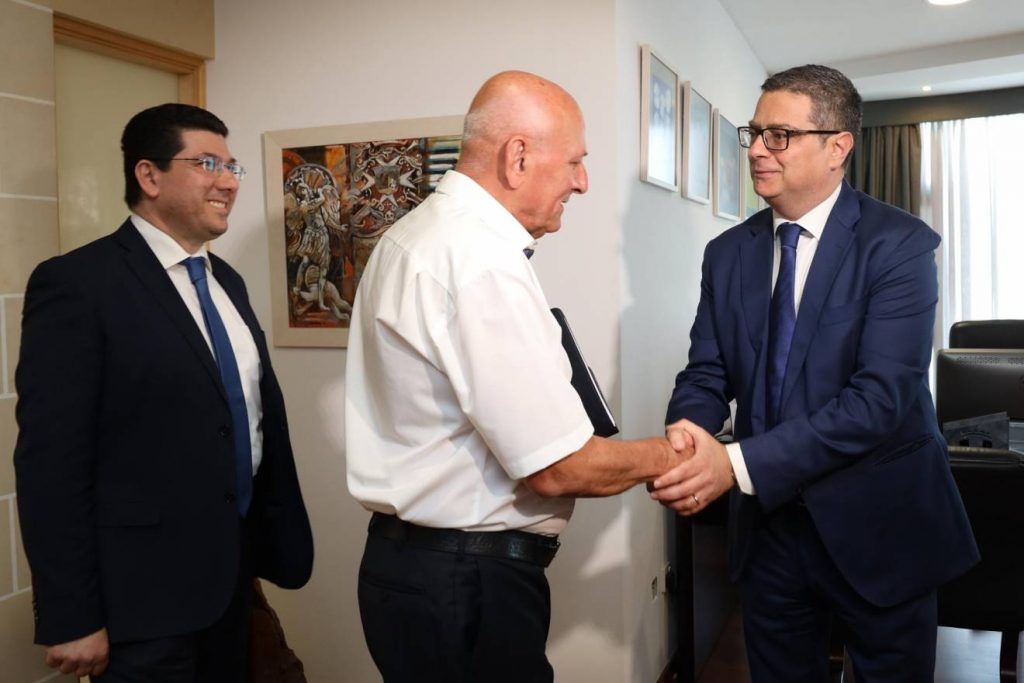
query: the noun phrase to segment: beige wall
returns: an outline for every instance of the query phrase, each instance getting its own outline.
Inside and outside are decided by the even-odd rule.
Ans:
[[[561,232],[544,238],[533,260],[549,302],[564,309],[604,390],[617,406],[619,262],[615,199],[616,158],[614,3],[610,0],[524,0],[514,4],[459,0],[428,2],[363,3],[307,0],[303,12],[317,21],[299,22],[288,4],[260,3],[258,12],[245,0],[217,0],[217,59],[208,65],[208,105],[230,127],[229,148],[250,170],[235,204],[228,233],[216,242],[216,250],[245,276],[251,301],[265,327],[270,323],[267,223],[264,212],[260,135],[269,130],[461,114],[484,79],[502,69],[523,68],[556,80],[576,96],[586,116],[590,192],[569,202]],[[349,496],[345,481],[344,423],[344,349],[273,348],[271,357],[286,396],[292,442],[317,546],[312,582],[300,591],[268,590],[268,597],[280,615],[291,645],[303,660],[310,683],[380,681],[364,642],[356,602],[356,577],[369,515]],[[553,611],[548,650],[559,680],[615,683],[629,680],[630,644],[625,628],[624,600],[630,555],[621,498],[580,501],[549,574]],[[297,60],[296,45],[315,46],[314,57]],[[650,666],[661,669],[664,657]]]
[[[553,3],[534,0],[509,8],[466,0],[448,0],[442,5],[402,2],[409,19],[399,30],[409,46],[381,56],[376,30],[388,20],[388,6],[313,0],[319,21],[301,24],[285,4],[218,1],[220,58],[210,66],[209,103],[231,128],[230,146],[254,173],[241,192],[230,231],[217,248],[243,272],[262,322],[269,324],[268,260],[259,169],[259,133],[271,129],[462,113],[482,78],[502,68],[526,68],[550,76],[576,94],[588,118],[592,191],[572,202],[563,233],[547,238],[534,260],[550,300],[566,309],[596,371],[631,436],[658,431],[672,372],[685,356],[685,329],[692,317],[702,244],[727,226],[700,206],[636,181],[637,42],[650,41],[736,121],[747,115],[763,73],[716,0],[572,1]],[[0,0],[0,311],[0,372],[0,452],[11,453],[14,437],[12,376],[25,278],[37,262],[57,251],[52,33],[45,4],[71,16],[199,54],[213,55],[213,0],[147,1]],[[560,680],[653,681],[673,647],[666,641],[664,600],[649,598],[650,579],[665,562],[662,515],[639,491],[617,499],[581,502],[551,573],[554,607],[550,653]],[[340,670],[352,681],[378,681],[362,640],[353,590],[367,516],[345,492],[343,447],[344,351],[275,348],[273,360],[286,392],[300,473],[315,527],[318,557],[313,583],[299,592],[270,591],[293,645],[307,664],[310,681],[336,681]],[[18,559],[10,457],[0,457],[0,674],[12,683],[29,683],[44,677],[39,649],[31,647],[30,593],[23,559]],[[322,45],[331,59],[309,61],[296,77],[294,44]],[[415,45],[430,31],[445,38],[430,45],[430,67],[418,61]],[[651,350],[652,336],[665,339]],[[198,28],[189,22],[208,15]]]
[[[50,676],[39,648],[33,646],[30,580],[16,527],[16,505],[12,453],[16,437],[14,372],[20,340],[20,319],[25,283],[32,268],[40,261],[57,253],[56,159],[52,14],[46,7],[9,0],[0,0],[0,677],[13,683],[29,683]]]
[[[562,231],[544,238],[532,261],[550,303],[564,308],[593,368],[630,437],[660,433],[671,380],[683,360],[699,282],[699,255],[708,239],[730,225],[712,216],[710,208],[638,181],[639,43],[650,41],[735,121],[746,121],[765,73],[718,0],[529,0],[506,4],[461,0],[427,3],[405,0],[383,4],[307,0],[304,9],[316,22],[297,23],[288,4],[261,3],[257,12],[248,0],[217,0],[217,59],[208,66],[208,104],[230,127],[229,147],[251,169],[235,205],[230,229],[215,248],[244,275],[252,302],[265,327],[270,321],[267,239],[260,165],[260,136],[264,131],[463,113],[479,83],[499,69],[521,68],[552,78],[576,96],[586,117],[590,190],[567,207]],[[380,680],[367,651],[359,623],[356,583],[368,515],[346,492],[344,438],[345,350],[274,348],[271,355],[285,394],[299,473],[312,521],[317,554],[312,581],[300,591],[267,590],[294,648],[305,663],[309,683],[343,680],[362,683]],[[668,639],[665,595],[651,596],[650,585],[666,564],[665,515],[641,487],[622,497],[580,501],[550,571],[553,615],[547,650],[559,681],[653,683],[675,647]],[[296,44],[315,45],[318,57],[296,62]]]
[[[18,534],[12,454],[16,438],[14,373],[19,349],[21,313],[27,276],[40,261],[58,253],[58,225],[53,10],[164,45],[203,56],[213,55],[213,0],[142,1],[38,0],[0,0],[0,678],[7,683],[34,683],[44,680],[73,680],[53,674],[44,664],[42,649],[33,645],[30,575]]]
[[[663,426],[667,404],[675,378],[686,362],[690,330],[696,312],[703,250],[708,241],[736,223],[713,215],[711,208],[637,179],[640,133],[637,106],[640,97],[639,44],[647,43],[733,123],[746,122],[752,114],[766,71],[718,0],[616,0],[617,65],[618,155],[616,207],[622,241],[621,278],[621,424],[626,438],[658,432]],[[645,590],[666,560],[666,528],[669,515],[651,503],[644,489],[639,487],[622,496],[629,520],[626,535],[632,560],[626,585],[627,629],[633,653],[632,682],[655,681],[660,670],[655,665],[675,648],[674,633],[664,633],[665,616]],[[724,531],[698,525],[695,532],[702,535],[695,548],[698,589],[694,596],[697,662],[703,661],[718,634],[722,595],[728,593],[724,580]],[[706,534],[715,534],[709,544]]]

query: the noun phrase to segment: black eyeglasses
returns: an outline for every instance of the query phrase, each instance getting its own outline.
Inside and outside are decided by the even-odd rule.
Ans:
[[[760,135],[766,148],[773,151],[782,151],[788,148],[791,137],[813,134],[831,135],[843,132],[838,130],[807,130],[776,128],[767,128],[763,129],[750,126],[738,127],[739,144],[745,148],[751,148],[756,137]]]
[[[202,156],[193,158],[174,158],[152,159],[150,161],[190,161],[194,162],[206,172],[211,174],[218,175],[225,169],[231,173],[239,182],[246,176],[246,169],[240,164],[233,162],[226,162],[214,156]]]

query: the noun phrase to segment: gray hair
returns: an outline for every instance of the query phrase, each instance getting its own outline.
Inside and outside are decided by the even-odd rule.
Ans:
[[[848,131],[855,135],[860,131],[862,119],[862,99],[852,82],[843,74],[837,70],[829,67],[811,64],[791,68],[770,76],[761,86],[762,92],[784,91],[807,95],[812,101],[811,121],[821,129]]]

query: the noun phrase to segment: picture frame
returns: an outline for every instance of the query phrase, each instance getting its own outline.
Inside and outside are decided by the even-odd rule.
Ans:
[[[352,304],[366,261],[380,237],[398,220],[430,196],[444,172],[454,167],[460,151],[464,116],[450,116],[271,131],[263,133],[264,196],[269,248],[273,345],[289,347],[347,347]]]
[[[719,110],[715,109],[713,115],[714,126],[713,131],[713,211],[716,216],[734,221],[739,220],[741,208],[740,148],[737,129]]]
[[[641,143],[640,180],[673,191],[679,191],[680,152],[679,79],[676,71],[665,61],[646,44],[641,46]]]
[[[682,130],[681,171],[681,193],[686,198],[699,203],[708,204],[711,200],[711,175],[713,107],[693,86],[689,80],[682,84],[681,126]]]

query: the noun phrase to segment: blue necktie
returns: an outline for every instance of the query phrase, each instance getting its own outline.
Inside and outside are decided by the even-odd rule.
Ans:
[[[211,298],[204,257],[191,257],[183,261],[198,295],[206,327],[210,337],[224,388],[227,394],[232,421],[232,431],[234,444],[236,483],[236,500],[240,514],[244,517],[247,513],[252,497],[252,459],[249,424],[245,398],[236,359],[225,326]]]
[[[795,294],[795,271],[797,245],[801,227],[794,223],[781,223],[778,230],[781,247],[779,269],[773,295],[771,299],[766,396],[767,406],[767,422],[769,429],[778,423],[783,386],[788,358],[796,323]]]

